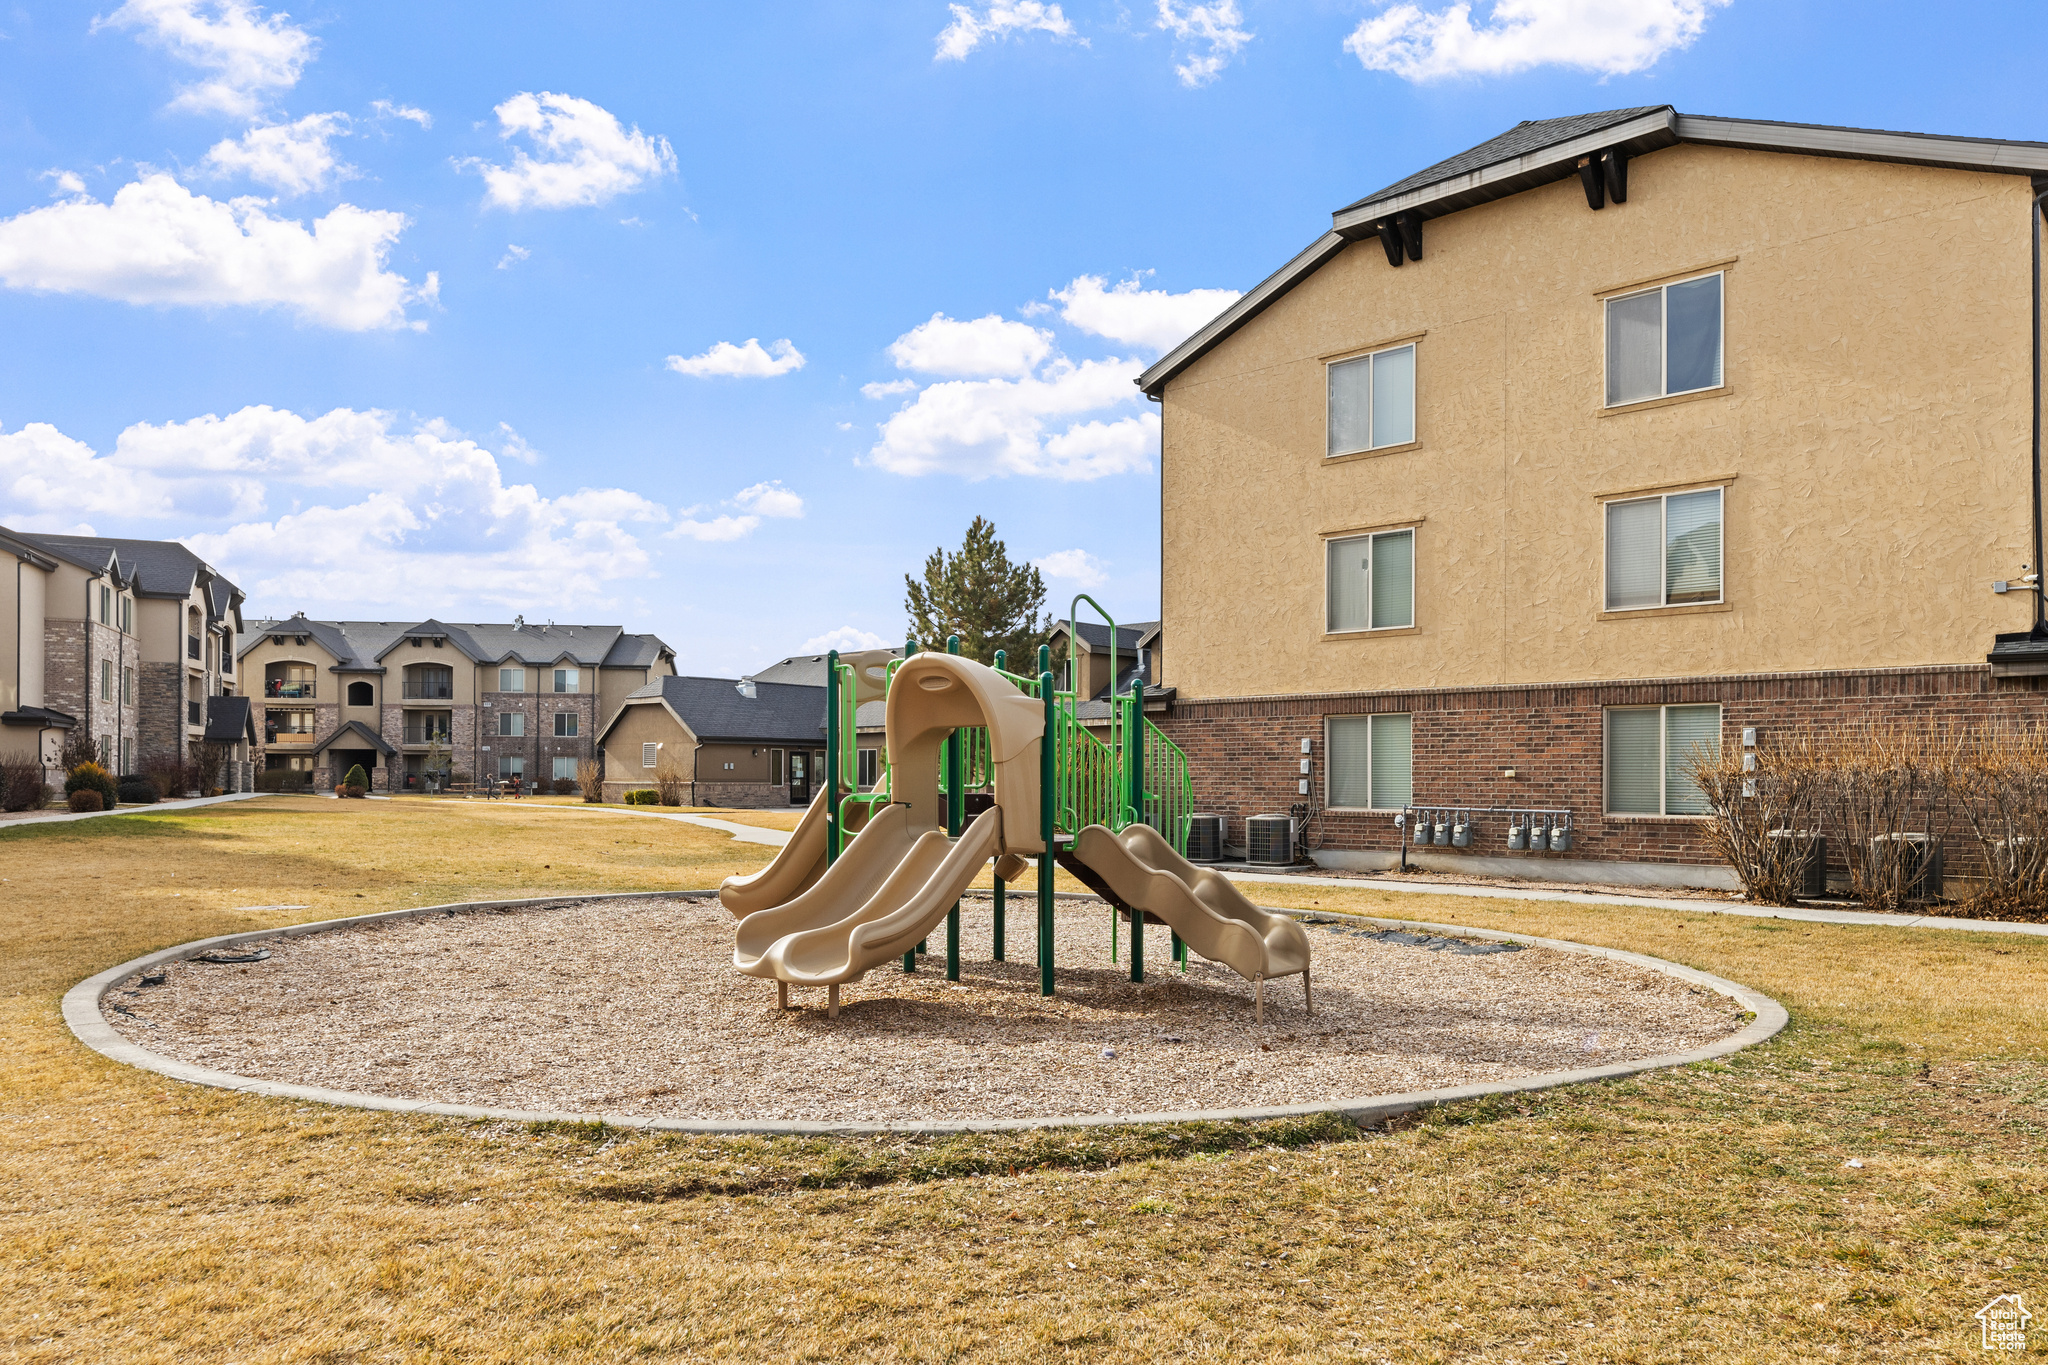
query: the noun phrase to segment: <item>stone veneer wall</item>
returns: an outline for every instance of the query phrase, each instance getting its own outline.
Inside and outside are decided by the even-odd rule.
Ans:
[[[1324,717],[1405,712],[1412,716],[1412,800],[1416,805],[1564,807],[1572,810],[1572,859],[1721,867],[1700,837],[1700,817],[1618,816],[1604,814],[1604,713],[1605,707],[1720,703],[1724,751],[1740,747],[1742,727],[1757,726],[1761,743],[1798,729],[1835,730],[1871,721],[1937,725],[2038,724],[2048,719],[2047,679],[1992,679],[1987,665],[1909,669],[1299,696],[1176,702],[1160,728],[1189,755],[1196,810],[1226,815],[1226,843],[1242,844],[1246,816],[1285,812],[1298,801],[1321,803],[1326,771]],[[1310,834],[1320,852],[1395,851],[1401,844],[1391,813],[1325,813]],[[1433,850],[1439,855],[1527,859],[1535,876],[1552,855],[1508,853],[1505,815],[1484,818],[1470,850]],[[1298,794],[1300,739],[1314,740],[1310,798]]]

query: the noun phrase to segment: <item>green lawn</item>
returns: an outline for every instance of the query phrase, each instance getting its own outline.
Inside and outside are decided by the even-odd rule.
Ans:
[[[388,1117],[199,1090],[113,1065],[75,1043],[57,1017],[60,994],[83,976],[153,948],[213,933],[438,901],[541,893],[708,886],[768,853],[677,822],[501,803],[268,800],[0,832],[0,1356],[18,1361],[871,1360],[1912,1361],[1978,1359],[1974,1310],[2012,1290],[2048,1322],[2048,939],[1787,923],[1676,912],[1317,888],[1260,888],[1268,902],[1499,927],[1649,952],[1755,985],[1789,1006],[1793,1024],[1773,1042],[1715,1065],[1432,1114],[1391,1133],[1361,1133],[1336,1120],[919,1141],[701,1139]]]

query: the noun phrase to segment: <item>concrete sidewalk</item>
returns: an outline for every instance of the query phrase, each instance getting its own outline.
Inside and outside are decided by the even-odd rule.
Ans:
[[[267,793],[250,792],[195,799],[165,800],[149,805],[122,806],[110,811],[76,813],[18,812],[0,814],[0,829],[29,825],[64,823],[105,817],[181,811],[251,799]]]

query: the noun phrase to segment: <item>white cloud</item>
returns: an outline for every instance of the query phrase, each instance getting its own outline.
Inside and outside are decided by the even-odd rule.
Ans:
[[[500,451],[501,457],[512,459],[530,466],[538,463],[542,456],[508,423],[500,422],[499,429],[503,435]]]
[[[379,118],[395,118],[411,121],[424,129],[431,129],[433,122],[431,114],[419,108],[380,99],[372,102],[372,110]]]
[[[804,515],[804,502],[800,496],[777,481],[769,481],[753,485],[735,495],[730,502],[742,510],[763,517],[801,519]]]
[[[1083,591],[1099,587],[1107,581],[1107,564],[1084,549],[1077,548],[1053,553],[1032,561],[1046,578],[1073,583]]]
[[[1044,4],[1034,0],[994,0],[978,13],[970,6],[959,4],[948,5],[954,21],[936,38],[935,60],[962,60],[984,41],[1006,38],[1013,33],[1045,32],[1061,38],[1075,38],[1075,31],[1058,4]]]
[[[317,46],[304,30],[289,24],[287,14],[264,15],[263,9],[240,0],[128,0],[115,13],[94,24],[136,28],[180,60],[209,74],[205,79],[181,89],[172,107],[242,117],[254,116],[267,96],[294,86]]]
[[[1225,289],[1197,289],[1176,295],[1163,290],[1142,290],[1136,277],[1106,289],[1103,277],[1086,275],[1076,278],[1066,289],[1050,291],[1048,296],[1062,304],[1061,318],[1088,333],[1161,352],[1181,342],[1239,298],[1237,291]]]
[[[289,195],[323,189],[336,180],[353,177],[355,169],[339,163],[330,144],[335,137],[348,135],[351,120],[344,113],[311,114],[294,122],[252,128],[239,139],[223,140],[210,149],[203,163],[206,169],[221,175],[241,174]]]
[[[931,319],[898,338],[887,350],[898,369],[945,375],[994,375],[1017,376],[1029,374],[1052,351],[1052,333],[992,314],[970,321],[958,321],[936,312]]]
[[[822,654],[835,649],[844,653],[900,645],[901,641],[890,641],[870,632],[849,625],[840,627],[809,639],[798,646],[796,654]]]
[[[1061,357],[1040,374],[1016,379],[953,380],[931,384],[884,423],[868,460],[878,468],[904,475],[952,473],[974,481],[993,476],[1021,475],[1083,481],[1146,468],[1157,418],[1150,414],[1107,424],[1097,421],[1073,424],[1048,439],[1047,424],[1135,400],[1139,396],[1131,382],[1141,367],[1123,360],[1070,362]]]
[[[530,250],[516,244],[508,244],[505,252],[496,265],[496,269],[501,270],[509,269],[512,265],[530,258],[531,254]]]
[[[670,537],[691,539],[703,542],[729,542],[744,538],[761,525],[761,517],[752,515],[737,516],[720,515],[708,521],[701,521],[686,517],[678,521],[673,530],[668,533]]]
[[[1474,25],[1471,4],[1459,3],[1431,11],[1410,3],[1399,3],[1362,22],[1343,44],[1369,70],[1386,71],[1415,83],[1466,75],[1504,75],[1550,64],[1614,75],[1643,71],[1671,50],[1684,48],[1701,34],[1710,12],[1729,0],[1496,0],[1484,20]]]
[[[548,92],[536,94],[522,92],[495,107],[503,139],[525,136],[540,155],[516,146],[509,167],[476,160],[462,164],[478,167],[486,182],[486,204],[509,209],[555,208],[601,204],[676,169],[676,158],[667,139],[623,127],[614,115],[590,101]]]
[[[36,525],[87,514],[227,525],[186,537],[186,544],[219,566],[259,604],[321,612],[417,613],[419,585],[429,583],[446,598],[522,610],[604,603],[608,583],[647,576],[650,562],[632,526],[667,521],[666,509],[629,490],[598,487],[549,498],[527,484],[507,485],[491,452],[434,420],[400,429],[390,413],[339,409],[311,419],[265,406],[125,430],[103,456],[41,423],[0,437],[0,469],[28,471],[0,484],[0,523]]]
[[[67,170],[54,170],[44,173],[43,178],[52,180],[56,187],[54,196],[77,196],[86,194],[87,188],[83,178],[74,172]]]
[[[1179,42],[1205,45],[1205,50],[1176,66],[1176,71],[1184,85],[1194,87],[1213,81],[1235,54],[1250,42],[1255,35],[1241,27],[1243,19],[1235,0],[1217,0],[1213,3],[1180,5],[1173,0],[1157,0],[1158,14],[1156,27],[1173,33]]]
[[[886,382],[871,382],[863,385],[861,389],[863,396],[872,399],[880,399],[895,395],[914,391],[918,386],[917,381],[908,379]]]
[[[0,220],[0,281],[15,289],[87,294],[140,304],[284,306],[308,321],[349,331],[406,326],[405,305],[436,298],[439,280],[431,271],[418,289],[385,267],[387,255],[408,221],[402,213],[339,205],[310,225],[269,215],[259,199],[217,201],[193,193],[159,171],[123,187],[108,204],[82,196]]]
[[[666,358],[666,367],[680,374],[696,377],[774,377],[802,368],[806,359],[787,338],[772,342],[765,350],[757,338],[750,338],[742,345],[721,341],[702,354],[691,357],[672,355]]]

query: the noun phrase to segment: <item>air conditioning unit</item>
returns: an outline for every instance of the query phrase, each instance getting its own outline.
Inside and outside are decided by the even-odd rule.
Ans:
[[[1825,836],[1815,831],[1769,830],[1766,837],[1773,842],[1770,846],[1774,852],[1783,849],[1785,856],[1796,860],[1797,895],[1807,898],[1824,898],[1827,894],[1827,841]]]
[[[1247,862],[1255,864],[1284,865],[1294,861],[1292,816],[1282,814],[1268,814],[1248,818],[1246,822],[1247,837]]]
[[[1218,814],[1191,814],[1187,840],[1187,859],[1196,862],[1221,862],[1223,855],[1223,817]]]

